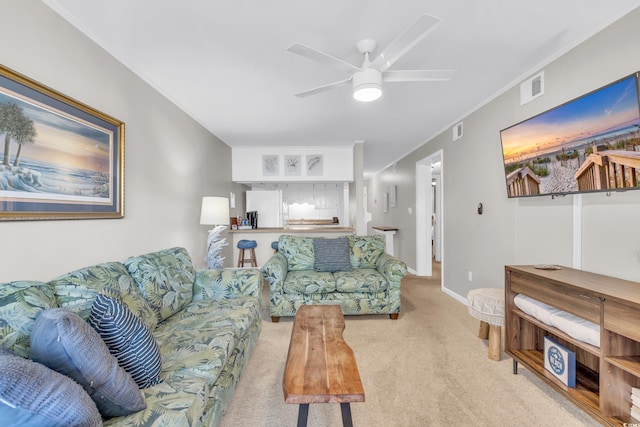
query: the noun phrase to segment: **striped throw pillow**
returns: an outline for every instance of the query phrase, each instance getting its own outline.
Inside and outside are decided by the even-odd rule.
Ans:
[[[315,238],[313,242],[315,261],[314,259],[315,271],[320,272],[352,271],[352,266],[350,260],[350,247],[348,238],[336,238],[332,239],[322,238]]]
[[[117,359],[120,366],[130,374],[140,389],[152,386],[160,382],[161,360],[160,353],[156,342],[149,330],[138,317],[133,314],[124,303],[100,293],[93,303],[90,314],[89,323],[99,334],[109,349],[110,353]]]

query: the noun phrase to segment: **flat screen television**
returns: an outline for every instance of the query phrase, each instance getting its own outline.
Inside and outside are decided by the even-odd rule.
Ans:
[[[538,115],[500,131],[507,192],[509,198],[548,195],[552,196],[601,191],[607,192],[640,189],[640,106],[638,90],[639,73],[635,73]]]

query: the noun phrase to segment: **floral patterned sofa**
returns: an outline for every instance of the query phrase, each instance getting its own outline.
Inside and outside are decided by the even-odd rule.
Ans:
[[[30,412],[39,411],[46,417],[63,413],[65,408],[51,406],[75,405],[87,396],[68,402],[50,396],[40,399],[33,389],[18,395],[23,380],[19,377],[9,384],[4,372],[37,372],[47,369],[58,379],[69,380],[59,373],[29,359],[35,349],[34,337],[43,313],[65,312],[69,316],[73,315],[86,325],[94,314],[96,300],[108,297],[123,303],[147,329],[157,345],[160,363],[158,383],[144,388],[135,387],[136,398],[142,396],[144,409],[122,416],[105,417],[95,396],[93,380],[84,389],[94,400],[96,406],[86,409],[106,426],[218,426],[261,331],[261,315],[260,304],[262,277],[259,270],[244,269],[220,270],[195,270],[185,248],[172,248],[130,258],[123,262],[108,262],[67,273],[49,282],[22,281],[0,284],[0,362],[4,377],[0,379],[0,424],[9,426],[17,405],[7,401],[12,397],[24,401]],[[50,425],[94,425],[95,422],[77,421],[78,411],[74,411],[75,420],[49,421]],[[79,353],[88,349],[70,349]],[[41,425],[32,419],[31,425]],[[12,366],[9,371],[3,366]]]
[[[286,235],[281,235],[278,242],[278,252],[272,256],[262,268],[263,276],[270,284],[270,315],[273,322],[278,322],[281,316],[294,316],[301,305],[310,304],[339,304],[346,315],[369,314],[389,314],[390,318],[397,319],[400,311],[400,282],[407,272],[406,265],[385,252],[385,243],[382,236],[344,236],[336,239],[314,238]]]

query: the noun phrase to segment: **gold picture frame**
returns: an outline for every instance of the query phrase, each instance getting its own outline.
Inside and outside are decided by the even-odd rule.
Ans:
[[[124,168],[124,123],[78,101],[68,97],[17,72],[0,65],[0,135],[4,150],[0,159],[0,220],[100,219],[123,218],[124,196],[123,172]]]

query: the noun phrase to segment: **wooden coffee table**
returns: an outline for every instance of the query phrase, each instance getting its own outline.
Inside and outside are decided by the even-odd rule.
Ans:
[[[345,326],[343,313],[339,305],[304,305],[299,308],[294,321],[283,380],[283,390],[286,403],[299,404],[298,427],[306,426],[308,417],[309,403],[340,403],[343,423],[345,427],[352,427],[350,402],[364,402],[365,397],[356,362],[352,349],[347,345],[342,336]]]

